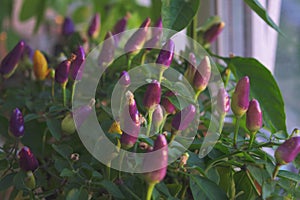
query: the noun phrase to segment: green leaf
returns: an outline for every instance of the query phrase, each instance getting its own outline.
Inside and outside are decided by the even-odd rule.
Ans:
[[[40,0],[24,0],[22,6],[21,11],[19,15],[20,22],[21,21],[25,21],[29,19],[35,15],[35,11],[37,10],[36,4],[37,5]]]
[[[216,184],[210,180],[206,178],[199,176],[194,175],[190,176],[190,186],[192,193],[194,199],[202,199],[217,200],[221,199],[224,200],[228,199],[228,198],[224,191]]]
[[[300,175],[289,171],[281,170],[280,170],[278,174],[278,177],[283,178],[285,178],[295,182],[300,183]]]
[[[54,150],[58,153],[64,158],[68,159],[72,153],[73,151],[73,149],[69,146],[64,144],[60,145],[57,145],[53,144],[52,146]]]
[[[72,177],[74,174],[75,173],[71,170],[67,168],[65,168],[61,171],[60,176],[65,177]]]
[[[263,7],[259,2],[258,0],[244,0],[245,3],[260,17],[264,20],[267,24],[278,32],[282,34],[281,30],[279,28],[275,23],[270,17],[266,11]]]
[[[236,189],[236,194],[242,194],[238,196],[237,200],[252,199],[256,199],[257,196],[255,191],[251,183],[251,182],[248,177],[246,172],[245,171],[241,171],[236,173],[235,172],[234,177]]]
[[[0,184],[0,191],[6,190],[8,188],[13,185],[13,180],[16,173],[13,173],[9,174],[5,176],[2,178],[1,177]]]
[[[271,178],[268,173],[266,169],[260,168],[253,166],[249,165],[247,168],[253,177],[259,184],[259,185],[263,185],[264,182]]]
[[[47,118],[47,126],[51,134],[55,139],[59,140],[61,137],[61,125],[59,120],[53,118],[49,118],[48,120]]]
[[[107,180],[103,180],[102,182],[101,180],[101,184],[113,197],[117,198],[122,199],[126,198],[124,196],[116,184],[114,184],[114,183]]]
[[[231,167],[218,167],[217,169],[220,176],[220,181],[218,185],[224,190],[229,198],[230,199],[234,199],[235,195],[235,183],[233,177],[233,171]]]
[[[88,199],[88,193],[86,189],[82,188],[79,189],[75,188],[71,190],[70,190],[67,195],[66,200],[75,200]]]
[[[24,121],[25,123],[30,121],[33,120],[40,118],[41,117],[37,114],[34,113],[30,113],[24,116]]]
[[[251,96],[259,101],[263,114],[263,119],[265,127],[269,128],[272,133],[278,132],[279,130],[284,131],[286,137],[288,136],[286,128],[286,117],[284,107],[284,102],[279,88],[272,74],[267,68],[254,58],[250,58],[234,57],[235,58],[225,59],[225,60],[235,76],[238,80],[244,76],[248,76],[250,79],[250,90]]]
[[[44,17],[45,9],[46,11],[47,0],[24,0],[19,17],[20,21],[25,21],[33,17],[37,18],[36,19],[36,21],[34,29],[35,33],[38,29],[38,28]]]
[[[201,0],[162,0],[161,14],[162,16],[163,27],[166,28],[176,31],[180,31],[189,25],[193,18],[196,14],[199,7],[200,1]]]
[[[182,186],[183,185],[174,183],[172,184],[168,184],[166,185],[169,190],[169,191],[173,197],[177,197],[177,196],[180,192],[182,188]]]

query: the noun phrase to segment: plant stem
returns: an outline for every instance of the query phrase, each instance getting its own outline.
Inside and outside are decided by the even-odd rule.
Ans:
[[[194,97],[194,101],[197,102],[199,96],[201,92],[202,91],[197,91]]]
[[[131,68],[132,60],[133,60],[133,56],[132,55],[128,55],[127,58],[128,63],[127,70],[128,72]]]
[[[62,94],[63,102],[63,106],[66,106],[66,83],[65,83],[61,85],[62,89]]]
[[[107,163],[106,169],[107,179],[110,180],[110,173],[111,175],[110,171],[111,163],[110,161],[109,163]]]
[[[226,68],[225,71],[226,77],[224,85],[225,90],[227,86],[230,79],[231,71],[229,68]]]
[[[55,81],[56,80],[52,79],[51,84],[51,90],[52,100],[55,101]]]
[[[219,133],[221,134],[223,129],[225,116],[227,114],[222,114],[220,118],[219,127]]]
[[[164,71],[166,70],[161,68],[159,74],[159,80],[158,78],[159,82],[160,83],[161,83],[163,76]]]
[[[72,89],[71,98],[71,104],[73,104],[74,95],[77,82],[75,79],[72,85]]]
[[[155,109],[151,108],[149,109],[148,120],[148,124],[147,129],[146,136],[149,137],[151,129],[152,121],[152,119],[153,113]]]
[[[148,51],[146,48],[143,52],[141,59],[141,64],[142,66],[145,62],[146,56],[147,55],[149,51]]]
[[[240,122],[241,117],[240,119],[240,117],[236,117],[236,120],[234,134],[234,139],[233,144],[234,148],[237,148],[237,140],[239,128]]]
[[[168,115],[169,114],[165,114],[163,118],[163,120],[160,126],[159,131],[161,133],[162,133],[164,125],[165,125]]]
[[[121,171],[124,158],[125,154],[125,151],[121,151],[120,153],[120,157],[119,170],[119,179],[121,179],[121,172],[123,171]]]
[[[276,178],[279,171],[279,169],[281,165],[280,164],[276,164],[275,168],[272,175],[272,180],[276,180],[274,179]]]
[[[155,187],[155,184],[153,183],[151,183],[148,185],[147,194],[146,200],[151,200],[152,195],[154,187]]]
[[[249,148],[250,149],[251,149],[254,141],[255,140],[256,132],[251,132],[250,135]]]

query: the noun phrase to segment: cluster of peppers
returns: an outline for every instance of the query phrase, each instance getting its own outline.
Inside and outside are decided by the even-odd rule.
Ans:
[[[176,91],[168,91],[162,94],[161,85],[164,71],[171,65],[174,55],[174,50],[175,46],[173,40],[168,40],[161,49],[156,60],[157,64],[161,65],[160,77],[148,84],[146,91],[144,95],[143,104],[147,111],[147,136],[154,133],[154,146],[147,149],[148,152],[162,150],[160,154],[153,158],[145,157],[143,164],[146,168],[148,163],[156,163],[161,167],[157,170],[143,174],[149,186],[147,199],[151,199],[152,192],[154,185],[163,180],[167,172],[168,158],[168,143],[172,142],[178,131],[182,131],[188,128],[196,116],[196,105],[190,104],[179,112],[168,98],[176,96]],[[231,102],[227,91],[223,88],[219,90],[217,98],[217,110],[223,119],[230,109],[230,107],[236,118],[236,126],[233,141],[234,146],[237,147],[238,132],[240,119],[246,114],[246,126],[250,133],[249,149],[252,147],[257,132],[262,126],[262,113],[259,103],[255,98],[249,101],[250,83],[249,77],[245,76],[239,80],[232,95]],[[41,51],[37,50],[33,53],[33,69],[36,79],[40,81],[44,80],[49,76],[62,86],[63,94],[63,104],[66,105],[65,87],[70,77],[75,83],[81,79],[85,58],[85,52],[82,46],[79,46],[69,59],[63,60],[55,69],[49,68],[45,57]],[[137,108],[137,104],[134,98],[134,94],[128,90],[126,93],[126,100],[120,113],[120,122],[114,122],[109,132],[117,132],[121,134],[120,139],[121,147],[125,149],[130,149],[135,145],[138,139],[143,119]],[[184,74],[185,77],[193,87],[195,92],[194,99],[196,103],[200,94],[207,88],[211,75],[211,65],[208,57],[204,57],[198,66],[194,53],[190,53],[188,66]],[[162,29],[162,22],[160,18],[155,24],[156,31],[148,41],[147,36],[151,21],[148,17],[141,25],[139,29],[131,36],[125,45],[124,49],[128,54],[129,61],[140,52],[143,47],[154,46],[159,42]],[[99,66],[109,66],[113,61],[113,50],[112,46],[116,47],[120,40],[121,34],[126,28],[128,15],[118,21],[112,31],[107,33],[106,39],[111,40],[108,44],[108,48],[102,48],[106,50],[99,53]],[[0,72],[3,77],[7,79],[13,74],[17,67],[18,62],[29,47],[24,41],[20,41],[7,55],[2,61],[0,67]],[[297,156],[300,151],[300,137],[292,137],[279,146],[275,153],[275,156],[278,166],[291,162]],[[95,103],[93,98],[89,104],[78,108],[73,112],[67,115],[62,122],[62,128],[67,132],[72,133],[76,130],[73,119],[76,121],[77,127],[81,125],[90,113]],[[28,173],[28,177],[33,177],[32,172],[38,168],[38,162],[34,155],[28,147],[24,147],[18,152],[20,168]],[[12,113],[10,120],[10,126],[9,131],[17,140],[24,135],[24,121],[22,113],[17,107]],[[221,22],[211,27],[204,35],[204,39],[209,43],[213,42],[224,27],[224,23]],[[90,25],[87,32],[88,37],[93,38],[98,36],[100,29],[100,14],[95,14],[91,21]],[[62,29],[62,34],[66,36],[72,35],[75,31],[75,26],[70,18],[65,18]],[[172,128],[171,137],[167,138],[163,132],[163,128],[167,118],[170,115],[174,115],[171,124]],[[123,71],[120,76],[120,83],[126,88],[131,84],[129,75],[127,71]],[[146,48],[147,51],[151,51],[151,48]]]

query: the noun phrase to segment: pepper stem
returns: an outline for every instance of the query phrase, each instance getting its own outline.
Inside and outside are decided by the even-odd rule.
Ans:
[[[128,63],[127,70],[128,72],[131,68],[132,61],[133,59],[133,55],[128,55],[127,58]]]
[[[256,132],[252,132],[251,131],[250,136],[249,149],[251,149],[254,141],[255,140]]]
[[[276,164],[274,171],[273,170],[272,180],[275,180],[276,176],[277,177],[279,170],[279,169],[281,165],[280,164]]]
[[[63,102],[63,106],[66,106],[66,100],[67,102],[66,97],[66,83],[64,83],[61,85],[62,89],[62,94]]]
[[[73,104],[74,95],[76,87],[77,82],[75,79],[72,85],[72,89],[71,98],[71,104]]]
[[[154,187],[155,187],[155,183],[150,183],[149,185],[148,183],[147,195],[146,200],[151,200]]]
[[[239,128],[240,122],[241,117],[240,119],[240,117],[236,117],[236,122],[235,124],[234,137],[233,145],[236,149],[237,147],[237,140]]]

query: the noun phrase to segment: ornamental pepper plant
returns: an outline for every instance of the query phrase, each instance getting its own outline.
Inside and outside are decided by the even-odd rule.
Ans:
[[[82,199],[151,200],[172,199],[176,200],[200,199],[229,200],[274,199],[300,199],[300,155],[300,139],[297,128],[291,134],[287,131],[284,104],[281,92],[273,76],[263,64],[254,58],[215,55],[213,45],[220,40],[219,35],[228,27],[218,16],[212,16],[203,23],[198,23],[200,0],[187,1],[177,0],[150,1],[152,5],[142,5],[132,1],[85,1],[80,3],[73,1],[23,0],[18,15],[22,22],[32,18],[35,23],[30,37],[20,33],[9,34],[13,30],[8,30],[10,14],[4,13],[4,23],[0,23],[0,199]],[[243,1],[256,12],[265,13],[262,19],[273,28],[278,28],[257,1]],[[5,5],[9,11],[15,7],[16,1],[6,1]]]

